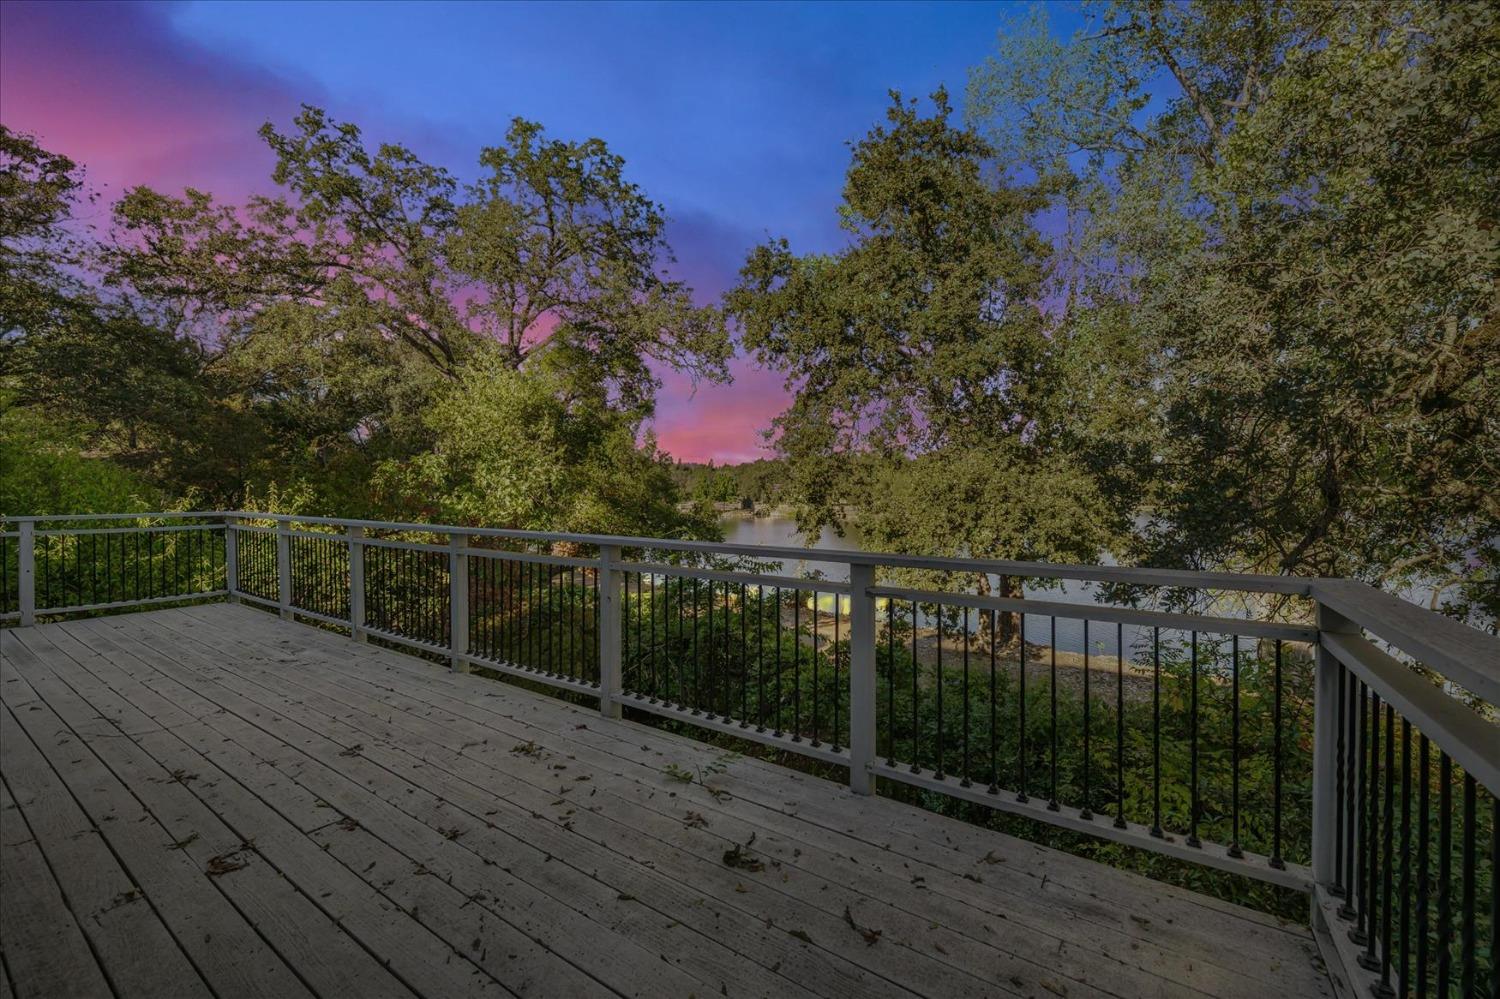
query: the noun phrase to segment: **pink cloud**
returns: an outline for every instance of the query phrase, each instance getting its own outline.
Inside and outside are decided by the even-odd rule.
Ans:
[[[188,186],[210,191],[220,200],[237,201],[252,193],[270,191],[273,158],[255,133],[264,120],[286,121],[303,102],[328,103],[321,88],[307,80],[289,80],[244,62],[229,61],[176,34],[161,4],[39,3],[12,0],[0,5],[0,123],[38,136],[43,146],[83,164],[90,185],[104,197],[91,220],[102,225],[109,204],[131,186],[143,183],[172,193]],[[663,448],[682,460],[743,461],[765,456],[761,433],[787,402],[780,378],[740,356],[732,364],[734,384],[692,386],[688,378],[666,373],[654,425]],[[699,303],[714,303],[733,283],[746,251],[768,234],[744,231],[707,212],[675,211],[669,203],[669,237],[678,258],[671,272],[691,285]],[[401,129],[423,149],[446,160],[473,156],[450,148],[451,139],[414,122]]]
[[[174,191],[189,185],[232,199],[268,187],[272,158],[254,133],[266,118],[289,115],[309,94],[307,86],[293,90],[276,76],[213,56],[175,35],[161,6],[94,3],[57,4],[13,2],[0,7],[0,119],[11,128],[37,134],[43,145],[84,165],[91,184],[112,200],[127,186],[144,183]]]
[[[730,385],[698,385],[695,391],[687,378],[673,374],[664,375],[654,425],[661,448],[679,460],[698,462],[743,462],[769,457],[762,435],[773,418],[785,408],[788,400],[780,375],[761,368],[752,359],[738,357],[730,364],[734,380]]]

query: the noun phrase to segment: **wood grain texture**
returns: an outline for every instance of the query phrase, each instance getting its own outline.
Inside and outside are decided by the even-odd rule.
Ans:
[[[242,606],[206,605],[15,629],[0,635],[0,689],[5,705],[6,883],[32,887],[40,915],[25,926],[5,914],[5,984],[18,996],[57,995],[59,975],[98,976],[102,995],[146,994],[154,967],[179,985],[165,994],[406,996],[827,996],[1228,997],[1330,995],[1308,929],[775,766],[478,676],[465,675]],[[135,948],[120,947],[121,929],[77,918],[132,890],[141,919]],[[42,948],[35,933],[54,934],[61,945]],[[55,877],[46,859],[67,861]]]

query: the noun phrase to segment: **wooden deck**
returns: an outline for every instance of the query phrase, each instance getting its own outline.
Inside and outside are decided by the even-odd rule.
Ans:
[[[242,607],[218,604],[8,630],[0,634],[3,885],[0,889],[0,996],[549,996],[1068,996],[1328,996],[1309,930],[1206,898],[747,758],[723,759],[713,748],[483,678],[471,677]]]

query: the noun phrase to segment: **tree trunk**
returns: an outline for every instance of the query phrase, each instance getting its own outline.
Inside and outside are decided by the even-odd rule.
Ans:
[[[999,641],[1002,648],[1008,647],[1020,638],[1020,615],[1015,612],[1000,612],[999,617]],[[1002,598],[1019,599],[1024,595],[1021,582],[1016,576],[1000,575],[998,595]]]

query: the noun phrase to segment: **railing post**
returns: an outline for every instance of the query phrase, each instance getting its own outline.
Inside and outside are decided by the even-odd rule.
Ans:
[[[278,520],[275,533],[278,576],[278,605],[280,617],[284,619],[292,619],[292,572],[289,530],[291,525],[285,520]]]
[[[1329,886],[1337,880],[1335,872],[1337,811],[1342,805],[1338,800],[1337,747],[1339,739],[1339,676],[1342,666],[1320,643],[1316,653],[1313,732],[1314,739],[1312,800],[1311,863],[1315,883]],[[1316,622],[1319,632],[1359,632],[1355,625],[1319,601],[1316,606]]]
[[[469,544],[468,534],[452,533],[449,538],[450,620],[449,646],[451,654],[451,667],[454,672],[466,673],[470,670],[467,661],[462,657],[468,653],[469,621],[468,590],[468,556],[462,552]]]
[[[224,527],[225,563],[227,601],[231,603],[241,603],[237,587],[239,559],[237,529],[236,531],[237,518],[228,516],[223,519]]]
[[[876,781],[872,771],[876,755],[877,726],[876,711],[876,641],[875,598],[868,592],[875,584],[874,566],[866,563],[850,563],[850,743],[850,787],[857,794],[868,795],[874,793]]]
[[[621,615],[623,574],[615,567],[622,559],[620,546],[604,545],[600,547],[599,569],[600,617],[598,643],[599,660],[600,710],[605,717],[620,719],[623,693],[621,669]]]
[[[350,593],[349,605],[351,632],[352,639],[357,642],[365,642],[367,638],[365,627],[364,547],[363,542],[365,530],[362,526],[349,526],[347,530]]]
[[[18,553],[19,571],[18,587],[20,623],[23,627],[35,624],[35,522],[30,520],[21,520],[19,524]]]

